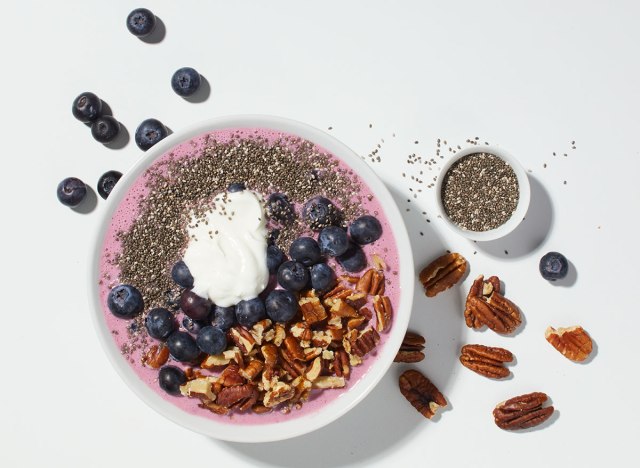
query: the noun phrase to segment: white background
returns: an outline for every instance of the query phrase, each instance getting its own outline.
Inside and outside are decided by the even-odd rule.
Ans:
[[[640,433],[638,361],[637,240],[640,108],[639,4],[635,2],[557,1],[349,1],[150,2],[149,1],[4,2],[1,15],[0,130],[2,137],[2,315],[0,405],[0,465],[5,466],[285,466],[523,466],[637,466],[635,447]],[[105,203],[79,214],[57,203],[54,188],[62,178],[74,175],[94,186],[101,173],[115,168],[124,172],[143,154],[132,141],[116,150],[94,142],[87,127],[73,119],[70,109],[74,96],[89,89],[105,100],[131,135],[143,118],[158,117],[175,132],[196,121],[225,114],[269,113],[301,120],[330,132],[364,156],[383,140],[380,163],[371,164],[392,191],[407,221],[418,269],[448,248],[468,257],[471,271],[462,286],[430,300],[417,293],[410,327],[427,336],[426,360],[416,365],[438,385],[451,404],[434,422],[422,418],[397,392],[397,378],[403,367],[395,365],[367,399],[338,421],[314,433],[285,442],[248,445],[211,440],[177,426],[152,411],[128,389],[108,363],[92,327],[85,286],[93,233]],[[426,189],[413,200],[408,179],[419,169],[406,163],[408,153],[433,158],[438,137],[455,146],[475,137],[510,150],[530,172],[533,205],[525,223],[507,239],[479,245],[455,236],[434,216],[434,192]],[[520,306],[527,321],[515,337],[468,330],[462,320],[463,297],[473,278],[480,273],[499,275],[506,285],[506,295]],[[490,412],[497,402],[531,390],[548,392],[559,414],[548,425],[525,433],[506,433],[495,426]],[[509,381],[490,381],[463,368],[457,360],[459,347],[467,342],[508,347],[518,358]],[[543,339],[546,326],[585,326],[597,344],[594,358],[582,365],[567,361]],[[160,43],[144,43],[127,32],[124,21],[130,9],[148,5],[163,21],[167,33]],[[170,75],[181,66],[193,66],[207,78],[211,93],[204,102],[189,103],[171,92]],[[549,284],[537,274],[538,257],[550,250],[562,251],[572,262],[571,278],[558,285]]]

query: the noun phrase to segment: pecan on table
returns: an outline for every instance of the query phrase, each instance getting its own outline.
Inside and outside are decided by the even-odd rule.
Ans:
[[[510,371],[504,367],[504,363],[513,362],[513,354],[509,351],[505,349],[497,347],[489,347],[477,344],[469,344],[461,348],[460,362],[469,369],[481,375],[491,378],[504,378],[510,375]]]
[[[555,329],[549,325],[545,333],[545,338],[552,346],[567,358],[575,362],[581,362],[588,358],[592,351],[593,346],[591,338],[583,328],[579,326]]]
[[[409,363],[413,363],[421,361],[426,357],[423,352],[425,340],[421,335],[413,332],[407,331],[400,348],[393,362]]]
[[[521,323],[521,318],[519,309],[515,304],[500,294],[500,282],[498,277],[492,276],[485,281],[482,274],[473,282],[466,300],[464,315],[466,323],[468,327],[476,329],[481,328],[484,324],[497,333],[506,334],[513,332]]]
[[[446,400],[442,394],[429,379],[417,370],[407,370],[399,377],[399,384],[400,390],[404,397],[410,402],[412,406],[426,418],[431,419],[440,407],[446,407],[447,403]]]
[[[507,430],[513,430],[530,428],[539,425],[545,421],[554,413],[554,406],[542,407],[548,398],[546,394],[541,392],[535,392],[515,397],[498,404],[494,409],[493,413],[496,425],[501,428]]]
[[[460,281],[466,270],[467,266],[467,261],[463,256],[457,253],[448,253],[438,258],[432,262],[421,271],[419,275],[419,279],[423,286],[427,297],[433,297],[445,290],[448,289]]]

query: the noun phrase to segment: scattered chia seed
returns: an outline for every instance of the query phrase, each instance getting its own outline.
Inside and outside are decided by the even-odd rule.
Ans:
[[[464,229],[479,232],[495,229],[507,221],[515,210],[519,199],[519,188],[517,178],[510,165],[495,155],[487,153],[475,153],[464,157],[454,163],[444,176],[441,195],[445,211],[452,221]]]

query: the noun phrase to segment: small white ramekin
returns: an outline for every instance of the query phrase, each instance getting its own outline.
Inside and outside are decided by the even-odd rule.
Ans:
[[[530,201],[530,184],[526,172],[516,159],[510,154],[501,148],[494,146],[482,146],[478,145],[460,150],[456,154],[449,158],[442,168],[437,180],[435,190],[437,201],[437,206],[441,216],[445,223],[450,229],[458,234],[471,240],[480,241],[488,241],[497,239],[503,237],[513,231],[520,223],[524,218],[528,209]],[[453,164],[463,158],[476,153],[486,153],[493,154],[509,164],[512,168],[516,175],[519,187],[519,198],[517,206],[510,218],[502,225],[494,229],[486,231],[473,231],[462,228],[458,225],[447,215],[443,205],[442,194],[442,185],[446,174]]]

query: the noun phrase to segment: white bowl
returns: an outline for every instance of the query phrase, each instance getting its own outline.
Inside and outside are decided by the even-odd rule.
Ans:
[[[169,419],[191,430],[219,439],[242,442],[262,442],[286,439],[313,431],[339,418],[364,398],[382,378],[392,363],[406,331],[410,317],[415,279],[412,253],[405,225],[398,208],[384,184],[360,157],[340,141],[320,130],[299,122],[278,117],[255,115],[243,115],[217,118],[193,125],[180,132],[172,134],[150,149],[120,180],[106,202],[106,209],[97,229],[95,245],[92,254],[89,289],[93,321],[100,340],[111,362],[121,377],[136,394],[152,408]],[[349,165],[368,185],[379,201],[393,231],[400,261],[397,279],[400,290],[400,299],[386,343],[378,352],[367,372],[340,396],[332,400],[322,409],[297,416],[282,422],[251,425],[230,423],[188,413],[164,399],[140,379],[121,354],[106,324],[98,292],[99,266],[104,237],[114,212],[136,179],[159,157],[177,145],[209,131],[241,127],[250,128],[267,128],[296,135],[317,144],[335,155]]]
[[[503,237],[514,230],[521,222],[524,218],[528,209],[530,201],[530,184],[526,172],[515,158],[503,149],[493,146],[473,146],[459,151],[448,160],[443,166],[437,179],[435,190],[437,201],[437,205],[441,216],[449,228],[458,234],[472,240],[479,241],[488,241],[497,239]],[[442,199],[442,186],[445,175],[454,163],[467,156],[476,153],[486,153],[493,154],[509,164],[512,168],[517,178],[519,189],[519,198],[517,206],[510,218],[502,225],[494,229],[486,231],[473,231],[462,228],[454,222],[451,219],[446,213]]]

